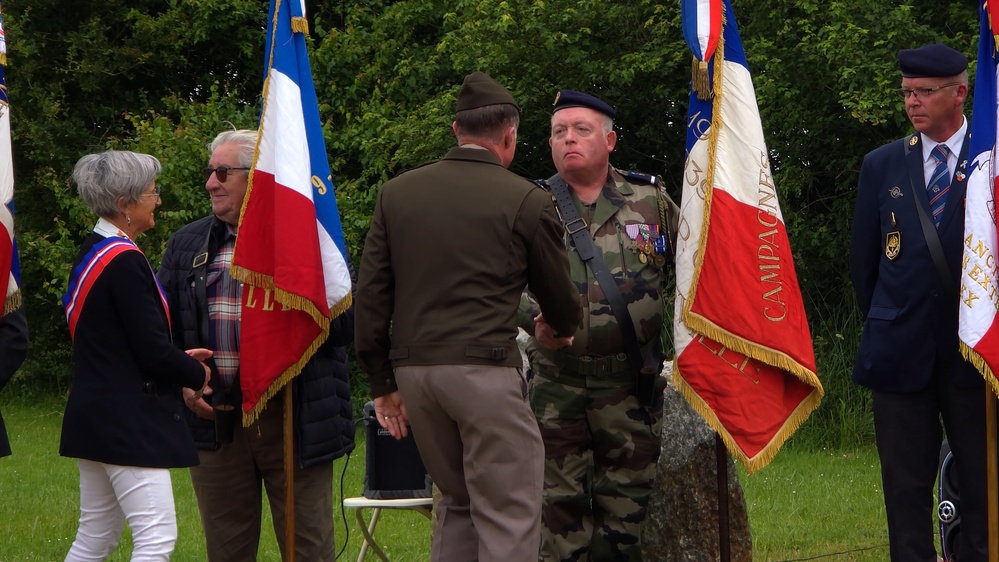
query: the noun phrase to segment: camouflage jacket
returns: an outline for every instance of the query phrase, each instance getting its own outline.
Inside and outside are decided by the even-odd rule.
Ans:
[[[663,296],[664,270],[672,264],[672,250],[668,246],[665,254],[657,254],[648,242],[649,232],[657,230],[667,233],[661,224],[661,204],[669,218],[674,216],[675,204],[655,186],[626,178],[616,169],[610,168],[607,183],[593,205],[583,205],[573,192],[573,199],[581,217],[586,223],[595,245],[616,281],[634,323],[639,345],[644,346],[659,337],[663,322]],[[559,351],[576,356],[607,356],[626,352],[621,330],[598,282],[576,251],[566,233],[565,240],[569,255],[571,277],[579,292],[583,312],[581,325],[575,334],[572,346]],[[520,307],[519,324],[533,336],[533,318],[539,311],[530,296],[525,294]]]

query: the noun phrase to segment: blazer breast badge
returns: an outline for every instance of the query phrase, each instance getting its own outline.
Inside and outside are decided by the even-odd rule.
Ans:
[[[900,231],[893,231],[886,234],[885,255],[891,261],[897,258],[901,250],[901,236]]]

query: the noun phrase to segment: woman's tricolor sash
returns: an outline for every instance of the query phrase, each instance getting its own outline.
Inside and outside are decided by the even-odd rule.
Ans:
[[[117,237],[108,237],[93,246],[71,273],[68,291],[63,295],[62,300],[70,330],[71,338],[75,339],[75,330],[86,299],[93,285],[113,259],[124,252],[133,251],[142,252],[133,242],[125,238]],[[169,308],[164,291],[153,271],[153,278],[157,287],[169,325],[170,321]]]

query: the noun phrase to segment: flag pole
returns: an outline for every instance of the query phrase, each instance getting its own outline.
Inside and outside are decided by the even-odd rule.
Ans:
[[[287,384],[285,390],[283,418],[285,493],[285,562],[295,562],[295,509],[294,486],[294,447],[293,424],[293,398],[292,394],[293,384]]]
[[[990,385],[986,385],[985,397],[986,401],[986,427],[987,449],[987,484],[988,526],[989,562],[999,562],[999,465],[999,458],[997,458],[997,437],[996,396],[992,391]]]
[[[720,562],[730,562],[730,543],[731,539],[729,522],[728,489],[728,475],[727,466],[728,454],[726,446],[720,434],[716,432],[716,452],[718,507],[719,535],[719,550]]]

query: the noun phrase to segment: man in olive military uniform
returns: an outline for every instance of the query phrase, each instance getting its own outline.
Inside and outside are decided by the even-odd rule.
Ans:
[[[382,185],[364,248],[355,302],[355,348],[360,365],[368,373],[377,419],[396,439],[406,435],[408,419],[424,464],[443,496],[435,509],[438,521],[432,542],[432,560],[447,562],[523,562],[536,559],[539,550],[544,447],[527,399],[527,384],[516,340],[518,302],[525,285],[534,293],[554,333],[570,340],[580,321],[579,300],[571,282],[561,226],[548,193],[506,169],[515,154],[520,111],[510,92],[485,74],[477,72],[467,76],[459,92],[453,129],[459,143],[440,161],[407,172]]]
[[[566,194],[559,209],[566,224],[571,274],[583,306],[583,322],[570,345],[556,337],[547,317],[534,307],[529,295],[522,302],[520,324],[531,336],[525,348],[534,374],[529,395],[545,444],[545,487],[541,560],[570,561],[641,560],[640,529],[653,484],[659,454],[664,378],[659,374],[662,364],[663,289],[664,271],[673,264],[668,238],[675,206],[648,175],[620,172],[608,163],[617,140],[613,128],[614,108],[594,96],[570,90],[561,90],[555,102],[549,142],[558,174],[547,181],[556,199]],[[601,258],[620,297],[615,299],[580,256],[588,253],[579,246],[595,247],[596,259]],[[643,375],[629,356],[629,346],[648,367]],[[592,242],[568,234],[581,229],[592,238]],[[618,323],[629,315],[631,328]],[[613,311],[615,302],[627,311]]]

